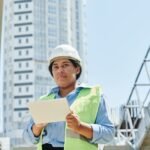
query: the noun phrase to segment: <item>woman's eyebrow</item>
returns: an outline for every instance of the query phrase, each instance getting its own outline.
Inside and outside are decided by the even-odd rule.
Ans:
[[[68,61],[64,61],[63,63],[62,61],[62,64],[67,63],[72,63]],[[53,65],[57,65],[57,62],[54,62]]]

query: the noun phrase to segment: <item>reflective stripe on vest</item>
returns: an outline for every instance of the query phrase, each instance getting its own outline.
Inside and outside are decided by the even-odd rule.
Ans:
[[[91,88],[83,88],[79,93],[76,99],[73,103],[70,108],[78,115],[80,120],[83,122],[85,122],[91,124],[95,123],[96,117],[100,102],[100,99],[101,91],[99,87],[93,87]],[[90,143],[87,139],[80,135],[74,132],[68,128],[66,127],[65,135],[64,150],[98,150],[98,146],[99,145]],[[53,94],[46,96],[42,97],[42,100],[54,99],[54,94]],[[38,150],[42,150],[42,135],[40,138],[40,141],[38,145]]]

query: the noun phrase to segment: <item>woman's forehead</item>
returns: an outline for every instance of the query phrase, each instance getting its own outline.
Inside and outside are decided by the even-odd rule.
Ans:
[[[69,59],[65,58],[59,58],[55,60],[54,60],[53,64],[62,63],[70,63],[71,61]]]

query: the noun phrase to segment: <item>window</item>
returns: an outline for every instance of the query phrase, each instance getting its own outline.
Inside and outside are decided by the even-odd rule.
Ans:
[[[25,7],[28,8],[28,4],[26,4]]]
[[[18,8],[21,9],[21,5],[19,3]]]
[[[27,21],[29,17],[27,16],[29,15],[26,15],[26,19]]]
[[[20,63],[18,63],[18,67],[21,68],[22,66],[22,64]]]
[[[30,54],[29,53],[28,49],[27,51],[26,49],[26,55]]]
[[[5,124],[7,122],[7,118],[5,116],[4,120]]]
[[[20,111],[18,114],[19,119],[20,118],[22,117],[22,113]]]
[[[30,91],[29,90],[29,87],[26,87],[26,92]]]
[[[4,81],[3,85],[4,91],[7,87],[7,83],[5,82]]]
[[[21,80],[22,78],[21,74],[20,76],[19,74],[18,79]]]
[[[22,90],[20,86],[18,89],[18,92],[21,92]]]
[[[26,67],[30,66],[29,65],[28,61],[27,63],[26,61]]]
[[[30,30],[29,29],[28,25],[26,28],[26,31]]]
[[[28,73],[27,75],[26,73],[26,79],[30,78],[29,77]]]
[[[22,28],[20,27],[19,27],[18,30],[20,33]]]
[[[22,40],[20,39],[18,39],[18,43],[21,44]]]
[[[7,97],[6,93],[3,93],[3,98],[6,99]]]
[[[21,16],[18,16],[18,20],[21,20]]]
[[[26,42],[27,44],[29,41],[27,37]]]
[[[4,111],[6,111],[6,105],[4,105],[3,109],[4,107]]]
[[[22,54],[22,52],[20,51],[18,51],[18,55],[21,56]]]
[[[22,103],[21,99],[20,101],[19,99],[18,104],[21,105]]]

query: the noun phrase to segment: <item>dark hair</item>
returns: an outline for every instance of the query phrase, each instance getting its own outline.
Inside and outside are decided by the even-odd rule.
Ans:
[[[80,66],[78,61],[71,59],[68,60],[73,64],[74,67],[80,67],[80,73],[76,75],[76,79],[80,79],[79,78],[81,74],[82,70],[81,66]],[[51,75],[53,76],[52,71],[52,66],[54,62],[54,61],[49,65],[48,69]]]

